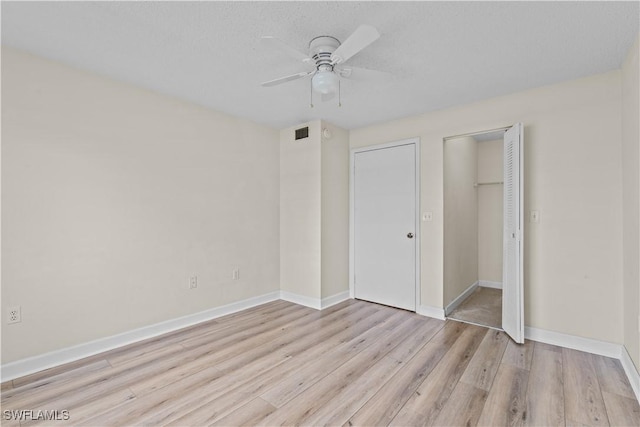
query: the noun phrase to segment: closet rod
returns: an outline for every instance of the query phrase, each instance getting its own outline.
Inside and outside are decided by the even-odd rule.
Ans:
[[[477,187],[481,185],[492,185],[503,184],[505,183],[501,181],[497,181],[495,182],[488,182],[478,183],[474,183],[474,187]]]

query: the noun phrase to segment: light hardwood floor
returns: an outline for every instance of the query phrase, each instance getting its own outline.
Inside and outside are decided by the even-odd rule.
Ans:
[[[640,425],[640,408],[618,360],[538,343],[515,344],[502,332],[464,323],[431,319],[401,310],[351,299],[321,312],[280,300],[189,328],[2,384],[2,410],[69,410],[70,421],[46,422],[50,425],[223,425],[347,425],[461,425]],[[3,420],[3,426],[19,424]],[[23,421],[22,426],[36,424]]]

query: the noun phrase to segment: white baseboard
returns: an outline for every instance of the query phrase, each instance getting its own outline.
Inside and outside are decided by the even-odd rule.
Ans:
[[[430,306],[426,306],[420,305],[417,310],[416,313],[420,315],[438,319],[441,320],[445,320],[445,314],[444,309]]]
[[[255,297],[185,316],[136,329],[130,331],[96,340],[8,363],[0,366],[0,381],[4,382],[56,366],[71,362],[106,351],[190,326],[219,317],[230,314],[272,301],[280,299],[280,292],[276,291],[265,295]]]
[[[622,346],[618,344],[602,341],[576,336],[561,333],[547,330],[529,327],[525,326],[525,338],[530,340],[559,346],[586,352],[613,358],[621,359]]]
[[[497,289],[502,289],[502,282],[498,282],[482,280],[478,281],[480,287],[483,287]]]
[[[640,375],[627,350],[626,347],[622,346],[620,361],[626,374],[628,378],[637,400],[640,402]]]
[[[322,299],[306,296],[285,291],[280,291],[280,299],[315,309],[320,310],[327,308],[333,305],[337,304],[350,298],[350,294],[348,290]]]
[[[479,281],[477,281],[472,284],[464,291],[450,303],[446,306],[444,311],[445,315],[449,315],[456,308],[467,298],[472,294],[479,285]]]
[[[300,305],[301,305],[318,310],[322,309],[322,302],[320,298],[315,298],[293,293],[286,291],[280,291],[280,299]]]
[[[350,294],[348,290],[328,297],[323,298],[321,302],[321,308],[324,309],[330,307],[339,303],[347,300],[350,299]]]

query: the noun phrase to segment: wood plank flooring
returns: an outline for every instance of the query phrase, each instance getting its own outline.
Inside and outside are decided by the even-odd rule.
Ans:
[[[522,347],[513,343],[503,332],[464,323],[431,319],[402,310],[351,299],[321,312],[282,301],[277,301],[2,384],[2,425],[20,426],[43,425],[113,426],[118,425],[219,425],[333,425],[337,426],[436,425],[546,425],[640,426],[640,408],[618,360],[528,341]],[[6,420],[5,410],[68,410],[69,421]]]

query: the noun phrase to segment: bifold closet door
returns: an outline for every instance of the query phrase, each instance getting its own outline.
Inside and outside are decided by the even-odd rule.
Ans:
[[[506,131],[504,137],[504,203],[503,258],[503,291],[502,314],[502,326],[505,332],[517,343],[524,343],[524,315],[523,262],[524,194],[523,171],[523,125],[519,123]]]

